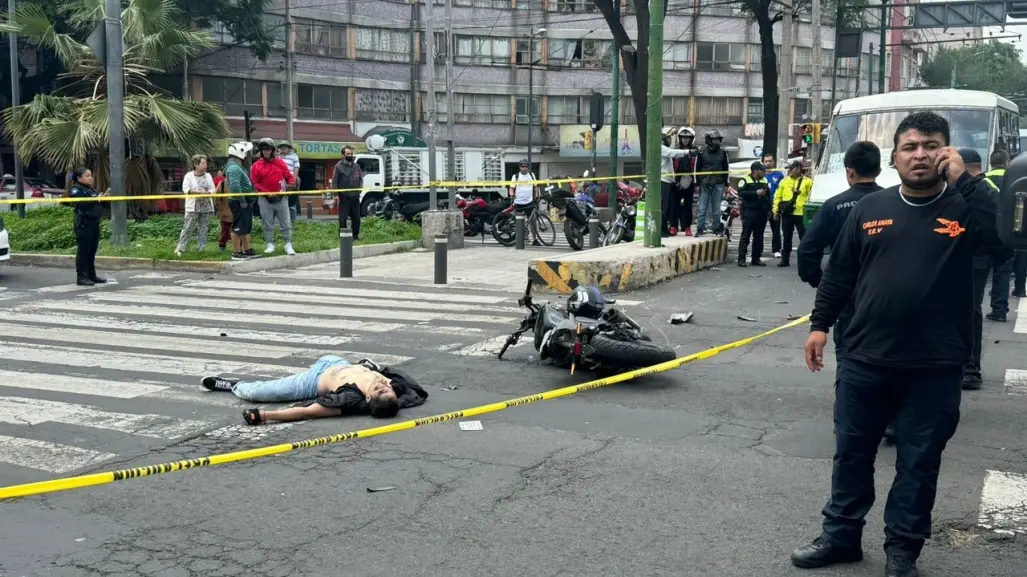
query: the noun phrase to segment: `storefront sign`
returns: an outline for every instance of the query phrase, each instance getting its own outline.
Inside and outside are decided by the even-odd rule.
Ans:
[[[389,148],[427,148],[427,144],[419,137],[407,129],[398,127],[385,126],[372,129],[366,132],[362,137],[365,142],[371,135],[378,135],[383,137],[385,141],[385,146]]]
[[[605,127],[598,132],[593,142],[591,127],[587,125],[564,125],[560,127],[559,148],[561,157],[569,157],[590,158],[593,153],[592,147],[596,148],[595,153],[600,157],[609,157],[611,142],[610,127]],[[637,125],[620,126],[618,132],[617,145],[619,158],[640,156],[640,146],[639,135]]]
[[[747,138],[763,138],[765,131],[765,127],[763,123],[751,123],[745,125],[744,130],[744,136]]]
[[[364,151],[357,148],[366,150],[366,146],[362,143],[325,142],[307,141],[297,141],[293,143],[297,154],[301,160],[306,159],[310,160],[319,159],[341,159],[343,155],[343,148],[348,145],[354,148],[356,154]]]
[[[763,148],[762,150],[763,140],[753,140],[738,138],[738,159],[760,159],[762,156]]]

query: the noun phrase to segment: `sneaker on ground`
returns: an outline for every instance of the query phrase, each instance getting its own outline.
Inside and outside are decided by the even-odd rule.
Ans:
[[[266,246],[264,253],[266,254],[270,254],[274,252],[275,250],[275,245],[269,242]]]
[[[296,253],[291,243],[289,243],[285,245],[285,253],[288,255],[295,255]]]
[[[782,253],[780,252],[774,252],[773,254],[774,258],[780,259],[782,257]]]
[[[236,379],[229,379],[221,377],[211,376],[202,378],[201,383],[203,387],[211,391],[232,391],[235,385],[240,381]]]
[[[244,253],[240,252],[236,252],[232,254],[231,260],[235,261],[239,261],[248,260],[248,256]]]

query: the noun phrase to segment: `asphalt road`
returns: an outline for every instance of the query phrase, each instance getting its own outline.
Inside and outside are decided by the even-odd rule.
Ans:
[[[830,475],[833,370],[812,376],[803,366],[801,350],[806,330],[799,328],[674,372],[476,418],[484,430],[462,432],[456,422],[249,461],[0,503],[0,575],[107,576],[494,575],[584,576],[591,575],[786,576],[803,574],[788,564],[789,551],[817,535]],[[41,294],[25,279],[21,297],[5,301],[0,324],[18,321],[35,328],[1,340],[22,351],[3,362],[0,397],[79,402],[125,413],[166,415],[165,430],[188,433],[138,441],[140,431],[111,431],[73,412],[61,422],[30,425],[0,418],[0,438],[46,442],[57,460],[73,445],[94,451],[95,464],[59,474],[60,462],[38,462],[24,456],[17,466],[0,441],[0,484],[46,479],[70,473],[143,465],[337,433],[379,424],[359,417],[252,429],[241,428],[235,399],[195,393],[193,367],[217,369],[233,362],[244,375],[260,372],[256,363],[299,366],[340,347],[374,355],[389,354],[430,389],[429,402],[404,416],[423,416],[529,394],[589,379],[537,363],[529,347],[518,347],[502,362],[488,355],[493,338],[517,325],[510,292],[394,287],[291,278],[276,285],[274,276],[204,280],[194,275],[134,278],[125,274],[118,287]],[[920,562],[924,576],[1022,576],[1027,565],[1027,481],[1019,494],[1015,484],[1027,470],[1023,386],[1007,379],[1007,369],[1027,369],[1027,335],[1013,333],[1015,314],[1005,324],[986,322],[985,389],[965,394],[960,428],[946,452],[935,515],[936,532]],[[642,303],[626,307],[659,340],[686,354],[766,330],[810,310],[813,291],[794,278],[794,268],[740,269],[727,265],[625,297]],[[864,538],[865,562],[816,572],[821,576],[883,575],[881,505],[870,513]],[[272,330],[295,351],[287,355],[268,348],[261,359],[242,359],[225,349],[224,340],[266,346]],[[88,319],[137,338],[109,344],[72,326]],[[127,386],[142,379],[159,389],[110,400],[97,380]],[[156,341],[161,322],[194,328],[194,352],[185,341]],[[1015,537],[981,528],[980,507],[1004,500],[1013,503],[985,521],[1022,532]],[[347,304],[334,291],[395,291],[381,303]],[[881,503],[890,483],[894,449],[881,448],[878,482]],[[401,325],[377,332],[369,325],[347,330],[354,319],[331,314],[356,309],[377,323]],[[250,330],[216,316],[233,299],[248,306],[237,313]],[[69,348],[47,353],[44,327],[65,326],[51,344]],[[693,323],[671,326],[671,313],[694,311]],[[360,336],[336,347],[325,340],[340,334]],[[276,326],[258,325],[262,312],[280,318]],[[467,306],[462,312],[441,308],[453,302]],[[29,374],[50,376],[27,386]]]

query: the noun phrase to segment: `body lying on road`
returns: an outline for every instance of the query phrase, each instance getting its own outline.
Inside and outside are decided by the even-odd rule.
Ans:
[[[424,403],[429,395],[417,382],[404,373],[363,358],[355,365],[337,356],[323,356],[307,371],[280,379],[264,381],[242,381],[214,376],[203,377],[201,383],[207,390],[231,392],[241,399],[259,403],[310,401],[303,405],[279,410],[248,409],[243,412],[244,421],[251,426],[271,421],[283,422],[304,420],[314,418],[369,414],[377,418],[391,418],[402,408],[416,407]]]

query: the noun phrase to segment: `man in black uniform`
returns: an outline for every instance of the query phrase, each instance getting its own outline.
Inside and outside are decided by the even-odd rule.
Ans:
[[[751,164],[751,172],[742,179],[738,193],[741,200],[741,212],[742,230],[738,246],[738,266],[747,267],[746,258],[750,237],[752,237],[752,250],[751,265],[756,266],[766,266],[761,259],[764,241],[764,234],[767,222],[767,215],[770,210],[769,184],[766,178],[766,168],[761,161],[756,161]]]
[[[881,170],[880,149],[871,142],[856,142],[845,152],[844,163],[849,189],[828,199],[814,217],[809,229],[801,241],[796,255],[799,278],[817,289],[823,274],[821,266],[826,249],[834,245],[850,212],[862,198],[871,193],[882,189],[875,181]],[[844,353],[842,337],[854,313],[854,305],[850,302],[839,315],[834,332],[837,364],[841,364]],[[887,442],[892,442],[894,438],[893,424],[889,424],[884,436]],[[836,387],[838,373],[840,369],[836,371]]]
[[[1000,322],[1006,322],[1009,309],[1010,278],[1013,274],[1014,262],[1013,252],[1009,251],[1007,259],[994,262],[991,276],[992,282],[990,297],[991,312],[986,315],[987,319]],[[990,156],[990,162],[991,170],[982,176],[992,187],[996,193],[1000,191],[1004,183],[1005,171],[1009,161],[1009,154],[1004,150],[999,149],[994,151]]]
[[[957,151],[949,146],[949,122],[933,112],[913,112],[896,129],[892,159],[903,184],[867,195],[851,212],[837,240],[817,292],[805,354],[807,366],[814,372],[821,370],[828,331],[852,300],[855,311],[844,336],[846,355],[839,372],[834,411],[836,445],[830,499],[824,508],[823,533],[810,544],[792,552],[793,565],[809,568],[862,560],[861,538],[864,519],[874,501],[874,460],[888,420],[896,418],[897,450],[896,476],[885,507],[886,577],[918,577],[916,561],[931,530],[931,513],[935,500],[942,453],[959,422],[962,368],[972,349],[973,302],[972,259],[976,246],[1001,247],[996,228],[996,206],[986,184],[970,178]]]

